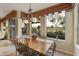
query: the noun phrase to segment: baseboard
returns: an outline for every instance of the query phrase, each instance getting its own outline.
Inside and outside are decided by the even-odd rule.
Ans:
[[[74,56],[74,53],[73,53],[66,51],[65,51],[61,49],[55,49],[58,51],[68,54],[72,56]]]

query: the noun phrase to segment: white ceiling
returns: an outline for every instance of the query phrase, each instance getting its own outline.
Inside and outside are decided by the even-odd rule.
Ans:
[[[0,18],[4,17],[4,16],[13,10],[23,11],[24,12],[28,13],[29,3],[0,3]],[[46,8],[54,5],[58,3],[32,3],[31,6],[33,10],[32,12],[33,12]]]

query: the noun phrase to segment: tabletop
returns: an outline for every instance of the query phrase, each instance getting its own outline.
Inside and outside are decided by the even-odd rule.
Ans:
[[[44,41],[38,40],[33,40],[25,38],[27,39],[23,40],[23,44],[26,46],[28,46],[28,47],[37,51],[43,54],[46,54],[47,51],[50,46],[51,46],[52,42],[50,44],[49,41],[45,40]]]

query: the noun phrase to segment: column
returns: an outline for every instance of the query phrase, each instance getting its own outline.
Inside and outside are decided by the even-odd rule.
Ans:
[[[65,43],[68,51],[71,51],[69,52],[74,53],[74,10],[72,10],[74,9],[70,10],[67,12],[66,13],[66,17],[65,22],[66,20],[65,24],[66,28],[65,26],[65,33],[66,31],[65,35],[66,33],[65,38]]]
[[[74,44],[75,48],[74,46],[75,50],[75,54],[73,55],[79,56],[79,48],[78,50],[79,44],[79,16],[78,18],[79,14],[79,6],[78,8],[79,4],[75,4],[74,13]]]
[[[40,27],[40,32],[41,30],[40,35],[42,38],[46,38],[46,21],[45,16],[42,16],[40,19],[41,26]]]
[[[75,4],[74,13],[74,43],[77,44],[78,42],[79,35],[78,37],[79,33],[79,26],[78,21],[79,23],[78,17],[79,13],[78,12],[78,4]]]
[[[28,36],[32,36],[31,31],[31,22],[30,22],[28,23],[27,24],[27,34]]]
[[[20,11],[17,11],[17,15],[16,24],[16,33],[18,38],[20,38],[22,34],[21,33],[21,25],[22,25],[20,17],[21,15]]]

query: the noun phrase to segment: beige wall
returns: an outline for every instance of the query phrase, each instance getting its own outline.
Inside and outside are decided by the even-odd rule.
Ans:
[[[78,9],[79,11],[79,5],[77,4],[75,4],[74,13],[74,42],[75,54],[77,56],[79,56],[79,14]]]
[[[75,4],[74,13],[74,42],[76,45],[78,37],[77,35],[78,23],[78,6],[79,5]]]
[[[73,23],[74,19],[74,15],[73,10],[69,10],[71,11],[66,12],[65,23],[65,33],[66,31],[65,36],[65,40],[61,41],[62,40],[58,41],[57,46],[57,50],[59,50],[66,53],[70,54],[74,54],[74,21]]]

